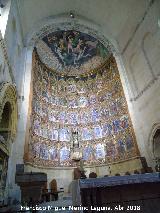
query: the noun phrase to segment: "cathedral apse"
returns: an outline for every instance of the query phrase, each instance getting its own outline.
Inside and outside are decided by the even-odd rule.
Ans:
[[[75,32],[68,31],[63,39],[67,38],[64,53],[68,54],[68,62],[59,58],[55,48],[62,43],[61,39],[64,32],[54,33],[43,39],[37,45],[33,53],[32,86],[31,115],[30,113],[29,137],[27,139],[27,157],[25,161],[35,166],[48,167],[71,167],[76,165],[71,156],[73,145],[73,132],[77,132],[79,147],[82,151],[82,159],[85,166],[104,165],[128,160],[139,156],[139,152],[137,146],[134,132],[129,114],[128,109],[119,74],[115,60],[110,51],[108,50],[94,38],[87,37],[80,33],[75,35]],[[81,40],[83,40],[81,48],[86,58],[80,58],[75,62],[73,52]],[[48,64],[43,62],[50,61],[51,56],[53,61],[55,59],[57,64],[61,64],[58,70],[54,67],[50,68],[53,63]],[[74,44],[71,44],[72,48],[68,46],[69,38],[79,36]],[[94,49],[88,49],[89,41],[95,43]],[[50,52],[44,55],[42,53],[46,47],[50,48]],[[94,63],[94,59],[97,63],[97,67],[91,68],[88,64]],[[103,48],[103,55],[102,53],[99,48]],[[85,70],[86,62],[88,69]],[[97,62],[97,58],[101,59]],[[49,55],[48,59],[45,58]]]

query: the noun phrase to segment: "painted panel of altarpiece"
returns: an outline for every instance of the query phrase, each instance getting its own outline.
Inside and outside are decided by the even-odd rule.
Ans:
[[[89,166],[94,165],[99,165],[124,161],[138,156],[139,154],[133,129],[129,114],[128,109],[115,59],[111,56],[104,65],[84,75],[73,76],[63,75],[48,68],[41,62],[36,51],[35,50],[33,55],[32,86],[32,94],[29,136],[27,141],[28,151],[27,156],[28,154],[27,162],[38,166],[53,167],[74,166],[74,163],[71,158],[72,145],[72,135],[73,131],[78,132],[79,147],[83,152],[83,156],[84,164]]]

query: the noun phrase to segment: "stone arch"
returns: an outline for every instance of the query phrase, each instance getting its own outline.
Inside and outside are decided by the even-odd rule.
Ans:
[[[10,118],[9,124],[10,134],[10,138],[13,142],[13,138],[14,139],[16,134],[17,120],[17,96],[15,86],[9,83],[2,83],[0,86],[0,121],[2,120],[4,111],[6,109],[10,110]],[[9,108],[10,106],[10,109]]]
[[[24,40],[25,46],[34,46],[37,42],[38,40],[42,38],[46,35],[51,32],[62,30],[76,30],[90,35],[94,37],[98,40],[105,46],[108,48],[110,48],[113,54],[117,54],[119,53],[118,49],[118,45],[117,42],[108,35],[107,36],[103,34],[103,29],[92,21],[85,19],[85,17],[78,16],[78,17],[73,19],[69,18],[68,17],[68,13],[65,17],[65,15],[54,16],[45,18],[36,23],[30,32],[26,35]]]
[[[0,84],[0,175],[0,184],[2,188],[0,195],[0,199],[4,200],[6,195],[4,194],[7,193],[6,188],[8,173],[8,161],[10,156],[11,144],[16,134],[17,118],[17,99],[15,86],[10,83],[6,82],[4,82]]]
[[[153,159],[160,158],[160,122],[155,124],[154,124],[151,131],[149,138],[149,146],[151,153]]]
[[[24,35],[24,44],[27,49],[27,53],[26,54],[30,55],[36,45],[38,41],[51,32],[63,30],[75,30],[88,34],[92,36],[98,40],[107,48],[111,51],[117,63],[118,69],[123,80],[126,88],[124,89],[126,94],[128,94],[128,90],[129,90],[127,86],[128,84],[128,79],[124,66],[122,58],[122,56],[119,50],[119,46],[116,40],[111,37],[111,34],[104,32],[103,28],[92,20],[89,20],[84,17],[79,15],[79,16],[72,19],[68,17],[68,13],[64,14],[62,14],[55,16],[50,16],[42,19],[36,23],[35,24],[29,32]],[[31,64],[31,59],[30,62]]]
[[[153,33],[149,31],[144,34],[141,44],[141,46],[144,56],[144,57],[146,61],[151,74],[152,74],[152,77],[156,79],[159,74],[160,74],[159,69],[158,63],[159,59],[160,50],[159,40],[159,36],[158,31]]]
[[[154,79],[155,77],[155,76],[152,66],[150,62],[150,60],[148,56],[147,52],[145,48],[145,42],[147,38],[152,38],[153,36],[151,32],[147,32],[143,37],[141,45],[141,48],[144,56],[149,69],[151,74]]]
[[[132,80],[133,80],[133,86],[131,87],[134,87],[133,90],[133,94],[134,92],[135,94],[134,89],[135,88],[136,93],[138,93],[139,90],[138,87],[135,76],[135,73],[133,72],[135,72],[133,63],[136,58],[136,52],[135,52],[130,56],[129,61],[129,67],[131,72],[130,72]]]
[[[108,31],[107,34],[102,27],[93,21],[89,20],[84,17],[79,15],[73,19],[69,17],[68,18],[68,13],[64,14],[62,14],[55,16],[50,16],[42,19],[37,22],[32,28],[24,37],[24,43],[25,47],[27,47],[29,53],[32,48],[32,52],[34,48],[34,47],[38,41],[38,40],[42,38],[49,33],[52,32],[60,30],[73,30],[73,29],[90,35],[94,37],[98,40],[106,47],[110,49],[114,56],[116,60],[119,72],[120,72],[121,79],[123,82],[125,94],[126,95],[128,100],[129,100],[131,95],[129,95],[131,91],[130,92],[130,87],[128,87],[128,83],[129,81],[128,76],[125,69],[121,53],[119,49],[119,46],[117,42]]]
[[[123,82],[125,94],[128,98],[127,97],[128,101],[130,99],[129,95],[131,91],[128,85],[129,80],[124,65],[117,41],[113,38],[109,32],[106,33],[102,27],[93,21],[89,20],[84,17],[79,15],[73,19],[69,18],[68,13],[66,14],[62,14],[55,16],[50,16],[42,19],[36,23],[35,24],[29,32],[25,35],[24,40],[24,44],[29,54],[30,50],[33,52],[34,47],[38,41],[38,40],[42,38],[49,33],[52,32],[60,30],[73,30],[73,29],[90,35],[94,37],[98,40],[106,47],[110,49],[114,56],[116,60],[119,72],[120,72],[121,79]]]
[[[156,158],[160,158],[160,128],[158,129],[157,129],[153,138],[153,149],[154,155]]]

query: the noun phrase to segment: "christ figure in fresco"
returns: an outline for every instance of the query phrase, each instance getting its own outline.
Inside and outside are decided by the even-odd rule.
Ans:
[[[89,145],[85,147],[83,151],[83,160],[87,161],[92,159],[92,150],[91,145],[90,147]]]
[[[49,150],[49,156],[50,160],[54,160],[57,159],[57,149],[55,147],[51,147]]]
[[[66,147],[68,146],[65,146],[61,148],[60,151],[60,162],[67,161],[68,160],[70,155],[70,150]]]
[[[97,160],[99,158],[105,158],[105,153],[104,144],[98,143],[96,146],[96,156]]]

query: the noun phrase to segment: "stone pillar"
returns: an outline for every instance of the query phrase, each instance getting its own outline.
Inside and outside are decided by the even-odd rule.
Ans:
[[[25,141],[26,133],[26,129],[28,113],[29,105],[30,84],[31,80],[32,60],[32,54],[33,48],[29,47],[24,50],[25,52],[23,59],[24,61],[24,65],[23,70],[20,70],[19,73],[21,76],[22,86],[21,91],[19,95],[20,95],[18,102],[18,122],[16,139],[13,142],[11,146],[11,152],[9,160],[8,171],[8,184],[9,196],[12,200],[15,199],[20,201],[21,199],[20,192],[20,188],[15,184],[16,164],[23,164],[24,150]]]

